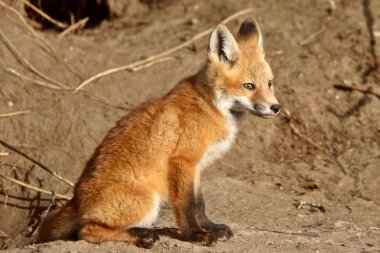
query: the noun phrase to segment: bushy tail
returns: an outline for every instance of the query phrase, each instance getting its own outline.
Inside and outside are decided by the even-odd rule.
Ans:
[[[38,234],[36,239],[36,243],[40,243],[52,241],[57,240],[62,240],[69,239],[75,235],[77,228],[78,220],[72,199],[62,208],[49,213],[47,217],[43,220],[38,231]]]

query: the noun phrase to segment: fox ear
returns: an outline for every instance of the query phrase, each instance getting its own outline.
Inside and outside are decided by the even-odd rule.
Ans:
[[[209,56],[216,58],[220,62],[226,61],[232,65],[236,62],[239,56],[240,52],[238,45],[235,39],[226,26],[222,24],[218,24],[214,29],[211,34],[209,46]]]
[[[252,42],[257,45],[262,49],[263,49],[263,42],[262,35],[260,31],[260,29],[256,21],[252,18],[247,18],[241,25],[238,34],[238,40],[241,41],[245,41]]]

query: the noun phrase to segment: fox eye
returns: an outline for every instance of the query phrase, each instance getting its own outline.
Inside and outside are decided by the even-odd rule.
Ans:
[[[247,83],[243,84],[244,88],[251,90],[255,89],[256,87],[257,86],[253,83]]]
[[[273,80],[269,80],[268,83],[268,87],[270,88],[272,86],[273,82]]]

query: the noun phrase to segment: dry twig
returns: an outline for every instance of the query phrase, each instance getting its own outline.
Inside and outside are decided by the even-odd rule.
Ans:
[[[300,132],[295,126],[292,122],[289,122],[290,128],[292,129],[293,133],[294,133],[302,139],[314,147],[318,149],[323,151],[322,147],[316,143],[311,139]]]
[[[136,67],[131,68],[131,71],[135,72],[145,68],[147,68],[155,64],[160,63],[171,60],[174,60],[174,58],[169,56],[170,57],[157,58],[159,59],[154,60],[144,64],[140,65]]]
[[[11,167],[13,171],[15,169],[27,171],[29,170],[23,167],[21,167],[17,165],[18,161],[17,162],[13,164],[9,163],[4,163],[2,162],[1,161],[0,166],[4,166]]]
[[[26,80],[31,82],[35,84],[43,87],[48,88],[55,90],[68,90],[68,89],[60,87],[56,85],[43,82],[44,81],[37,80],[27,76],[23,75],[15,70],[11,68],[4,68],[5,71],[23,80]]]
[[[342,162],[341,157],[342,156],[336,156],[335,159],[336,162],[341,169],[343,174],[346,175],[349,173],[347,172],[348,170],[345,164]]]
[[[336,88],[346,90],[354,90],[374,95],[380,98],[380,88],[367,84],[366,85],[360,84],[356,84],[349,80],[345,80],[344,79],[343,84],[337,84],[333,86]]]
[[[156,60],[160,58],[165,57],[181,49],[185,48],[193,43],[198,40],[208,35],[212,31],[214,27],[212,27],[194,36],[190,39],[180,44],[161,53],[156,54],[149,57],[145,59],[129,64],[119,67],[110,69],[99,73],[87,79],[81,83],[75,88],[73,92],[74,94],[81,90],[84,87],[90,83],[103,77],[109,75],[122,71],[127,70],[133,70],[133,68],[137,68],[140,66]],[[253,11],[253,8],[248,8],[235,13],[229,16],[220,22],[224,24],[243,15],[245,15]]]
[[[2,193],[5,195],[4,204],[4,208],[8,207],[7,206],[9,196],[8,196],[7,192]]]
[[[0,139],[0,144],[17,153],[27,159],[41,168],[47,172],[54,176],[58,179],[70,186],[74,187],[74,183],[64,178],[53,171],[38,161],[30,157],[30,156],[23,152],[19,150],[13,146],[1,140]]]
[[[261,228],[255,226],[250,228],[256,230],[261,231],[274,233],[281,234],[295,235],[304,236],[315,237],[319,237],[319,234],[314,232],[302,232],[287,230],[273,230]]]
[[[8,156],[11,154],[8,152],[0,152],[0,156]]]
[[[128,104],[127,106],[116,105],[112,104],[103,97],[100,96],[95,94],[92,94],[84,90],[83,90],[81,94],[82,95],[87,98],[91,100],[101,104],[104,105],[121,110],[125,111],[129,111],[131,110],[133,106]]]
[[[304,46],[310,43],[311,42],[323,32],[324,32],[326,28],[324,25],[323,27],[314,33],[309,36],[300,43],[301,46]]]
[[[0,0],[0,4],[2,7],[7,9],[16,15],[19,19],[25,26],[29,31],[32,34],[39,40],[40,40],[41,44],[39,43],[42,47],[44,49],[48,52],[52,54],[57,58],[56,54],[50,45],[44,38],[39,35],[38,34],[34,29],[29,26],[26,20],[17,10],[6,4],[1,1]]]
[[[33,227],[35,227],[34,231],[31,235],[32,238],[35,238],[34,240],[36,240],[36,238],[35,236],[37,232],[38,232],[41,225],[41,221],[43,221],[48,215],[53,205],[55,205],[56,201],[56,194],[54,194],[51,199],[51,201],[46,209],[41,213],[40,217],[39,222],[37,220]],[[35,241],[32,242],[35,243]]]
[[[2,231],[0,231],[0,237],[6,237],[4,238],[9,237],[7,234]]]
[[[1,178],[5,179],[14,183],[22,186],[32,190],[46,194],[53,196],[57,196],[56,197],[61,199],[70,200],[71,198],[71,196],[62,195],[62,194],[55,193],[52,191],[50,191],[43,189],[27,184],[23,182],[10,177],[6,176],[0,174],[0,178]]]
[[[335,10],[336,9],[336,5],[335,0],[329,0],[329,3],[332,10]]]
[[[312,212],[319,211],[324,213],[326,210],[324,206],[320,204],[312,202],[301,200],[302,201],[295,200],[296,202],[294,204],[297,209],[307,209],[311,211]]]
[[[1,28],[0,31],[0,38],[8,48],[13,54],[19,62],[32,72],[45,80],[53,83],[59,86],[59,87],[66,88],[67,90],[68,87],[55,81],[48,77],[43,74],[36,69],[29,61],[24,58],[13,44],[7,37],[3,32]]]
[[[68,25],[58,21],[54,19],[38,8],[30,2],[26,0],[22,0],[22,2],[36,12],[51,23],[59,28],[64,29],[68,27]]]
[[[316,143],[311,139],[305,135],[300,132],[296,126],[292,123],[291,116],[290,112],[287,110],[285,109],[283,110],[286,115],[286,116],[289,121],[289,125],[294,134],[295,134],[302,139],[314,147],[322,151],[323,151],[323,149],[320,145]]]
[[[0,118],[10,117],[15,116],[29,114],[33,112],[29,110],[24,110],[26,111],[18,111],[9,113],[1,114],[0,113]]]
[[[68,34],[78,29],[82,29],[86,25],[89,20],[89,17],[85,17],[87,18],[82,19],[75,23],[70,26],[61,33],[59,34],[58,38],[62,38]]]

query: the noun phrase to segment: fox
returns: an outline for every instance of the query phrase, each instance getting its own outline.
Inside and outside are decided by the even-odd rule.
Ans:
[[[201,189],[201,172],[228,151],[237,135],[241,118],[247,112],[263,118],[272,118],[280,112],[281,107],[275,96],[272,70],[265,58],[262,35],[255,18],[247,18],[241,25],[235,38],[224,24],[216,25],[210,35],[207,61],[202,69],[196,74],[181,81],[164,96],[144,103],[131,111],[128,115],[118,121],[114,127],[110,130],[87,163],[74,189],[73,197],[61,208],[50,213],[42,222],[38,230],[36,241],[38,243],[76,238],[97,244],[107,241],[116,241],[151,249],[159,238],[151,227],[158,217],[162,202],[170,201],[181,238],[187,241],[212,247],[219,239],[230,239],[234,234],[228,225],[215,223],[208,218]]]

